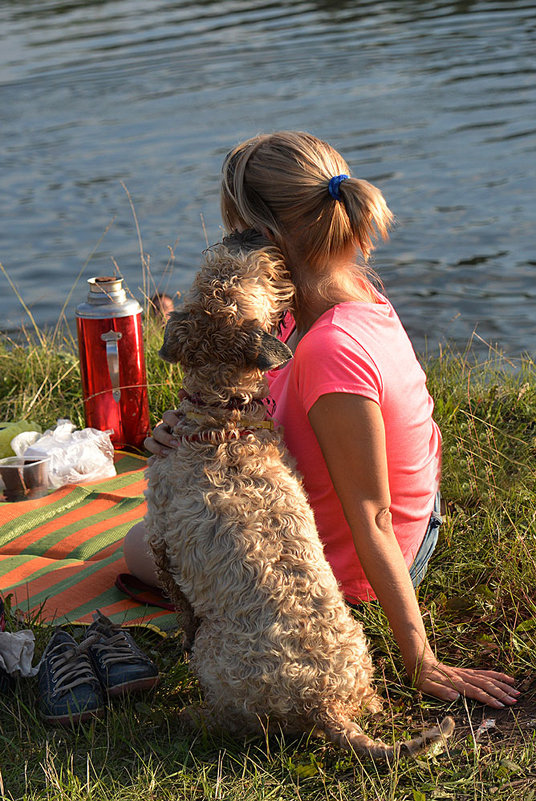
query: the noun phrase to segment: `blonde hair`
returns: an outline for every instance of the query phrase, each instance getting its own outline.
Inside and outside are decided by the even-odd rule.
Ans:
[[[373,292],[366,268],[356,264],[355,256],[358,248],[366,262],[377,238],[386,238],[392,215],[380,190],[366,181],[351,176],[339,185],[340,199],[335,199],[329,192],[330,178],[342,174],[351,175],[348,166],[340,154],[327,143],[307,133],[284,131],[256,136],[235,147],[224,159],[221,192],[221,210],[225,227],[229,230],[246,227],[269,233],[282,252],[296,288],[298,306],[314,305],[314,296],[322,296],[325,301],[340,302],[342,293],[346,299],[371,299]],[[336,271],[329,268],[335,260],[339,265]],[[344,256],[348,256],[346,267],[340,267]]]

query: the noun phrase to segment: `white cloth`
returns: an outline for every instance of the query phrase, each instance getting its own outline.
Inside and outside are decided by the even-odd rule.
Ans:
[[[4,668],[9,674],[19,675],[23,677],[31,677],[36,675],[40,666],[31,667],[34,653],[35,639],[33,632],[29,630],[22,630],[13,633],[9,632],[0,632],[0,666]]]

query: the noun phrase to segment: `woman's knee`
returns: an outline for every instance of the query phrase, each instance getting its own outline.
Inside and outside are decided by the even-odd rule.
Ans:
[[[132,574],[146,583],[154,586],[158,586],[158,579],[156,569],[151,551],[146,541],[147,531],[143,521],[133,525],[124,538],[123,547],[123,553],[128,570]]]

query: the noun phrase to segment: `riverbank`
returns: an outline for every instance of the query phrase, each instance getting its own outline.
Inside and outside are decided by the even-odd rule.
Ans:
[[[139,636],[158,663],[164,680],[154,696],[115,704],[105,720],[71,733],[45,728],[35,711],[37,689],[33,681],[21,681],[15,700],[0,700],[0,736],[4,743],[0,777],[0,794],[11,799],[92,800],[129,799],[296,799],[412,799],[533,798],[536,791],[536,708],[535,699],[536,607],[534,590],[536,575],[536,492],[534,462],[536,447],[536,367],[530,359],[513,363],[492,353],[487,361],[478,361],[470,354],[445,353],[424,363],[444,440],[443,494],[447,507],[446,521],[419,598],[433,645],[446,662],[503,670],[516,676],[523,695],[515,708],[495,711],[461,701],[449,707],[415,693],[404,678],[400,659],[380,610],[364,606],[362,616],[372,647],[379,687],[387,705],[377,720],[366,720],[366,730],[374,736],[400,738],[447,711],[455,716],[458,728],[444,753],[404,763],[392,771],[361,761],[319,741],[278,737],[269,742],[185,735],[177,724],[177,710],[198,699],[198,688],[188,674],[176,639],[159,640],[148,632]],[[0,339],[0,420],[33,419],[46,429],[65,416],[78,426],[84,426],[76,343],[68,333],[34,331],[22,346]],[[152,321],[145,335],[151,416],[154,423],[164,409],[174,407],[180,379],[178,370],[157,359],[163,329]],[[38,652],[47,636],[35,621]],[[488,729],[476,735],[483,720],[493,720]],[[16,626],[13,613],[7,625]]]

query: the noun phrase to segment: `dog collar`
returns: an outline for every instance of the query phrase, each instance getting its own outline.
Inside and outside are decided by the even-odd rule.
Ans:
[[[232,397],[225,405],[217,404],[207,404],[198,394],[190,395],[184,390],[182,390],[182,399],[187,400],[195,406],[209,408],[223,408],[229,410],[235,410],[239,411],[249,404],[261,404],[263,400],[255,398],[251,400],[246,400],[237,396]]]
[[[240,422],[246,426],[245,433],[251,433],[253,430],[258,429],[274,430],[274,425],[273,420],[265,420],[257,421],[249,420],[246,418],[242,418]],[[207,419],[207,415],[197,412],[186,412],[185,417],[196,422],[203,422]],[[244,429],[235,429],[241,431]]]

